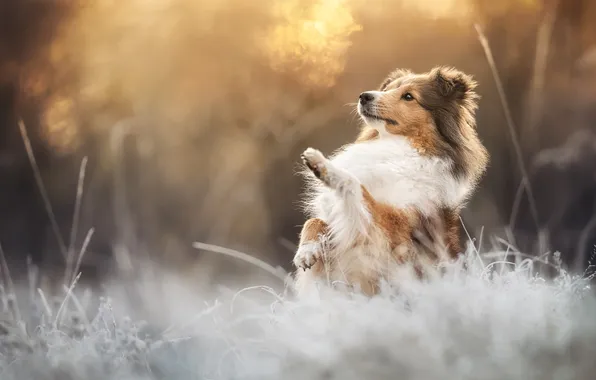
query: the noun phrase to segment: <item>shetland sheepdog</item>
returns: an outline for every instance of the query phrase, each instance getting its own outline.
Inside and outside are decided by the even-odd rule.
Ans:
[[[460,212],[487,168],[489,154],[477,135],[475,116],[477,105],[476,83],[471,76],[450,67],[436,67],[425,74],[399,69],[391,73],[376,91],[367,91],[360,94],[357,109],[364,125],[355,142],[346,145],[327,157],[317,149],[309,148],[301,154],[307,186],[305,209],[309,219],[304,223],[294,261],[297,292],[302,293],[318,282],[325,284],[342,283],[359,289],[366,294],[372,295],[378,292],[380,279],[390,275],[392,267],[409,262],[431,263],[456,256],[460,251]],[[421,244],[421,237],[431,237],[430,230],[437,231],[437,225],[442,225],[440,235],[434,234],[432,238],[444,251]]]

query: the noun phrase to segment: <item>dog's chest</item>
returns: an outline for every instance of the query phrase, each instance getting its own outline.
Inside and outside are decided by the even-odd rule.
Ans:
[[[449,162],[435,157],[423,157],[405,139],[395,138],[351,145],[333,157],[332,162],[339,167],[347,171],[357,178],[367,189],[376,200],[401,208],[409,206],[419,206],[430,203],[441,204],[456,202],[457,194],[459,185],[450,173]]]

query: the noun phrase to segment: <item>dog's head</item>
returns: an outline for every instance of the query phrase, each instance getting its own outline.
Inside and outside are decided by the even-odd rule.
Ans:
[[[377,91],[367,91],[360,94],[358,105],[358,111],[366,125],[360,140],[398,136],[406,137],[423,155],[445,156],[453,160],[456,172],[467,172],[470,167],[465,161],[474,155],[478,167],[475,171],[483,171],[487,163],[487,153],[477,137],[475,117],[478,96],[475,92],[476,82],[468,75],[455,69],[446,67],[437,67],[426,73],[417,74],[407,70],[398,69],[390,74]]]

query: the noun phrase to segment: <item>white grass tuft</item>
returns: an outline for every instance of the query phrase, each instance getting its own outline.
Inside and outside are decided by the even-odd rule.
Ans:
[[[589,287],[589,276],[571,276],[559,267],[557,277],[550,280],[540,276],[533,260],[511,260],[508,251],[482,257],[472,249],[464,260],[449,266],[442,277],[420,282],[407,280],[385,285],[382,294],[371,299],[354,293],[346,294],[327,289],[299,301],[268,286],[251,286],[239,291],[221,289],[216,295],[202,296],[173,277],[163,276],[163,298],[147,284],[143,284],[147,323],[135,323],[118,312],[128,312],[125,302],[102,299],[94,317],[80,316],[82,306],[67,308],[59,299],[54,305],[40,292],[31,292],[38,298],[23,321],[16,321],[6,294],[2,292],[4,313],[0,323],[0,376],[1,380],[70,379],[162,379],[179,380],[202,379],[422,379],[500,379],[593,379],[596,368],[596,301]],[[118,300],[119,286],[107,286]],[[61,324],[53,327],[59,313]],[[469,271],[462,269],[465,260]]]

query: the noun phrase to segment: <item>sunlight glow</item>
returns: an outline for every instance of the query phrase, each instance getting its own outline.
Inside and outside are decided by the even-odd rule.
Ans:
[[[365,32],[363,24],[379,19],[391,34],[391,22],[410,18],[447,19],[451,22],[471,22],[476,12],[488,17],[516,8],[538,7],[538,0],[507,0],[482,3],[482,12],[477,9],[478,0],[265,0],[256,2],[232,0],[131,0],[124,2],[105,0],[82,7],[66,22],[62,24],[45,61],[41,60],[24,75],[23,89],[29,96],[44,98],[45,128],[54,146],[61,150],[75,142],[78,126],[72,113],[83,112],[89,120],[85,127],[101,129],[133,114],[158,112],[169,124],[186,120],[202,106],[204,116],[219,104],[224,104],[231,90],[244,93],[265,78],[279,80],[271,71],[257,71],[264,66],[290,78],[303,90],[328,89],[336,84],[345,67],[356,32]],[[371,38],[363,44],[379,44],[378,51],[382,53],[384,43],[402,44],[394,36],[381,34]],[[280,87],[293,85],[279,81]],[[165,137],[173,138],[174,134],[167,132]]]
[[[319,0],[306,7],[300,0],[278,2],[275,8],[275,14],[282,21],[273,27],[268,32],[264,39],[264,47],[274,69],[279,71],[294,70],[304,75],[303,79],[306,83],[329,87],[335,84],[336,77],[344,70],[346,50],[351,46],[350,38],[351,34],[363,28],[354,20],[349,4],[346,0]]]

